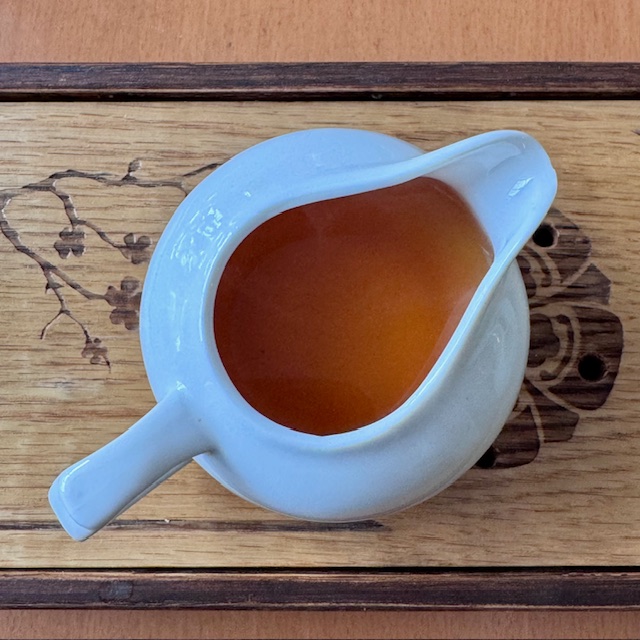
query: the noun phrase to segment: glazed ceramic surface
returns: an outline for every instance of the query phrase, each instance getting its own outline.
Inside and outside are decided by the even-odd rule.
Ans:
[[[382,134],[348,129],[323,129],[298,132],[266,141],[239,154],[206,178],[182,203],[168,225],[154,253],[144,287],[141,312],[141,339],[146,371],[159,405],[122,436],[63,472],[51,487],[50,502],[63,525],[76,540],[89,536],[193,458],[220,483],[247,500],[288,515],[312,520],[345,521],[368,518],[410,506],[439,492],[472,466],[495,439],[512,409],[522,383],[529,345],[529,312],[523,283],[514,258],[544,217],[556,192],[556,178],[546,153],[534,139],[520,132],[502,131],[483,134],[427,154],[407,143]],[[215,345],[212,317],[216,288],[228,258],[241,241],[265,220],[295,206],[395,185],[425,174],[450,184],[470,205],[492,242],[495,258],[440,359],[414,394],[398,409],[377,422],[348,433],[321,437],[293,431],[264,418],[243,399],[226,374]]]

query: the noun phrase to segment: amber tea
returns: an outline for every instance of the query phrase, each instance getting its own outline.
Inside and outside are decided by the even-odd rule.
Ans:
[[[493,258],[491,243],[464,200],[451,187],[431,178],[419,178],[398,186],[297,207],[272,218],[250,233],[232,254],[224,270],[215,299],[214,334],[221,360],[233,383],[248,403],[271,420],[293,429],[320,436],[350,431],[379,420],[400,406],[421,384],[445,347]]]

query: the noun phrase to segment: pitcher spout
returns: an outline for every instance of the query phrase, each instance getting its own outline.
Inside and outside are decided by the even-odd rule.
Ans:
[[[541,145],[530,135],[518,131],[502,130],[479,135],[443,149],[453,153],[453,158],[428,174],[449,184],[468,202],[490,239],[494,250],[494,267],[502,272],[515,257],[543,220],[555,196],[557,188],[557,178],[548,155]]]
[[[541,145],[530,135],[516,130],[499,130],[478,135],[430,152],[416,155],[398,162],[363,164],[347,167],[327,169],[290,187],[284,196],[280,193],[264,207],[271,215],[289,208],[325,199],[341,197],[392,186],[423,176],[441,180],[449,185],[467,201],[489,237],[493,247],[495,262],[504,270],[543,220],[556,194],[557,178],[548,155]],[[345,131],[328,129],[305,132],[307,136],[322,135],[328,138]]]

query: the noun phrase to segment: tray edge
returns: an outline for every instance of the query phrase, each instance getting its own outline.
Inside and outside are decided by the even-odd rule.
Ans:
[[[470,62],[453,63],[421,62],[392,63],[377,62],[343,63],[178,64],[155,63],[99,64],[0,63],[0,100],[265,100],[338,99],[342,100],[409,99],[628,99],[640,97],[640,63],[595,63],[547,62],[490,63]]]

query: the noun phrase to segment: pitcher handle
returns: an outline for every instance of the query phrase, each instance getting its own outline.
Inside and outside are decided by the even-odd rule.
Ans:
[[[163,399],[147,414],[120,436],[92,454],[63,471],[55,480],[49,492],[50,504],[63,527],[72,538],[80,541],[86,539],[104,526],[189,462],[195,456],[213,448],[188,410],[185,390],[175,390]]]

